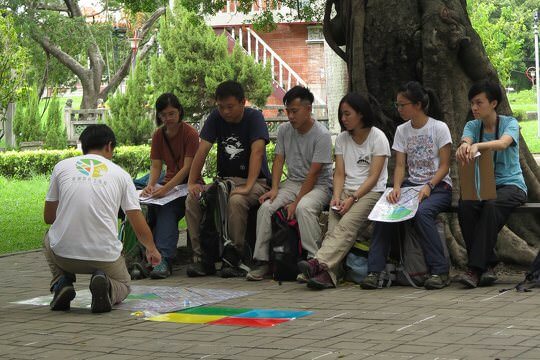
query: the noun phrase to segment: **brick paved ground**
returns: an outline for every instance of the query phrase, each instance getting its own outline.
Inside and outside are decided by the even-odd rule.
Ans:
[[[365,359],[540,359],[540,289],[530,293],[497,293],[502,286],[464,291],[457,283],[441,291],[427,291],[404,287],[373,291],[365,291],[356,286],[343,286],[338,289],[314,292],[297,283],[285,283],[281,286],[271,280],[255,283],[239,279],[223,279],[212,277],[197,280],[187,278],[183,268],[167,280],[146,280],[135,282],[141,285],[185,286],[259,291],[256,295],[230,300],[220,304],[235,307],[251,307],[313,310],[313,315],[270,328],[253,328],[150,322],[131,316],[128,311],[116,310],[108,314],[95,315],[79,308],[68,312],[51,312],[49,308],[14,304],[10,302],[48,294],[49,270],[39,251],[0,258],[0,270],[3,278],[0,289],[0,359],[7,359],[200,359]],[[89,276],[79,276],[76,289],[87,288]],[[501,279],[509,285],[520,279],[516,276]]]

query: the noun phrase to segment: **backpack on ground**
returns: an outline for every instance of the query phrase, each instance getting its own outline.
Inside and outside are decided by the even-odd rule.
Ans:
[[[395,245],[398,250],[394,256],[396,259],[395,263],[388,263],[381,277],[382,285],[389,287],[393,284],[418,288],[423,286],[429,275],[429,270],[426,264],[423,251],[419,241],[419,237],[411,221],[406,221],[401,224],[400,233],[400,238]],[[439,237],[433,241],[440,241],[442,245],[446,259],[449,260],[449,255],[444,236],[444,228],[442,222],[436,221]]]
[[[297,262],[305,258],[299,233],[298,223],[296,219],[287,220],[287,209],[282,207],[273,214],[271,219],[272,227],[272,236],[270,242],[270,260],[272,264],[273,276],[274,280],[279,281],[294,281],[299,273]]]
[[[200,242],[204,257],[204,261],[210,263],[221,261],[225,245],[226,246],[232,243],[228,235],[228,230],[227,211],[229,196],[234,187],[234,183],[229,180],[216,179],[212,185],[205,191],[201,195],[200,200],[202,215],[200,226]]]
[[[128,220],[126,215],[122,213],[121,218],[121,222],[118,236],[123,245],[122,255],[124,256],[126,266],[132,280],[141,279],[148,277],[152,267],[147,261],[146,256],[146,249],[138,240],[134,230]],[[146,205],[141,205],[141,208],[147,222],[151,229],[153,224],[151,213]]]
[[[540,288],[540,251],[539,251],[529,270],[526,274],[525,279],[514,287],[518,292],[530,292],[532,288]],[[501,289],[500,292],[504,292],[513,289],[511,288],[509,289]]]

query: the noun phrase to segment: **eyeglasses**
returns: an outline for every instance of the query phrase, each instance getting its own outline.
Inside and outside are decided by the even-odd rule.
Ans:
[[[394,102],[394,107],[397,109],[401,109],[407,105],[412,104],[411,102],[406,103],[402,103]]]

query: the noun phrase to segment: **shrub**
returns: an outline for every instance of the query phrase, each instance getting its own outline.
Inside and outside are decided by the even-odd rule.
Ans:
[[[48,111],[46,119],[45,132],[46,132],[45,143],[45,149],[65,149],[67,145],[67,136],[65,126],[63,122],[62,113],[58,97],[55,94],[51,99],[48,107]]]
[[[152,92],[146,88],[149,84],[146,63],[140,61],[136,68],[135,73],[130,76],[127,81],[125,94],[118,92],[109,100],[110,112],[111,116],[106,120],[116,135],[117,142],[122,145],[139,145],[146,144],[151,136],[154,129],[152,105],[147,95]]]
[[[75,156],[81,155],[81,151],[74,149],[67,149],[65,150],[40,150],[20,152],[15,151],[11,151],[0,153],[0,176],[22,179],[32,178],[35,175],[50,175],[56,163],[64,159]],[[146,145],[144,146],[137,146],[117,147],[113,161],[123,168],[134,178],[139,172],[149,171],[150,163],[150,147]]]
[[[18,143],[32,141],[42,141],[44,135],[41,126],[41,114],[39,108],[39,96],[36,88],[30,88],[27,93],[17,104],[14,120],[14,129],[16,137]]]

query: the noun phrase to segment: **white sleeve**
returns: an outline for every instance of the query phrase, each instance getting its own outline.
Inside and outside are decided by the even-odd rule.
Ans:
[[[59,189],[57,176],[58,170],[58,163],[54,168],[52,173],[51,175],[49,188],[45,200],[50,202],[54,202],[59,200]]]
[[[438,142],[436,144],[438,148],[439,149],[448,144],[451,144],[452,142],[450,131],[446,123],[442,122],[443,121],[438,121],[436,141]]]
[[[345,136],[341,135],[345,133],[341,133],[336,137],[334,153],[336,155],[343,155],[343,143],[344,137]]]
[[[399,126],[398,126],[395,134],[392,149],[402,153],[406,153],[406,138],[405,131],[403,125]]]
[[[384,133],[380,130],[376,128],[373,128],[372,131],[375,131],[375,142],[372,151],[372,155],[377,156],[385,156],[390,157],[391,155],[389,143]]]
[[[123,211],[136,210],[141,210],[139,199],[135,186],[129,175],[126,173],[123,179],[124,183],[124,191],[122,196],[121,207]]]

